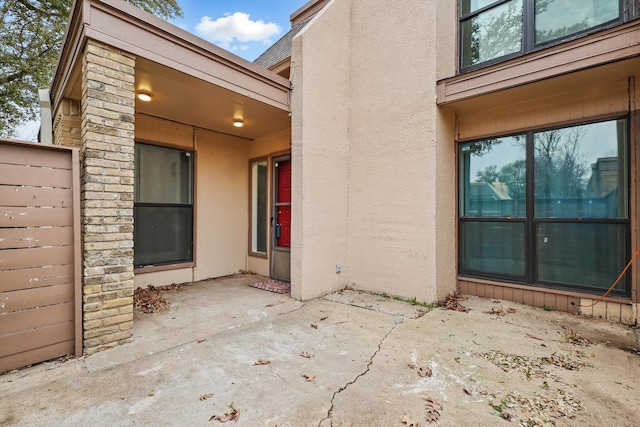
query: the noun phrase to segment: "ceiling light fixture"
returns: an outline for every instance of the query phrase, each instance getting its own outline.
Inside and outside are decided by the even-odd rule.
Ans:
[[[144,91],[139,91],[137,95],[138,99],[142,101],[147,102],[151,101],[152,97],[152,95],[150,92]]]
[[[243,119],[238,118],[234,118],[233,121],[233,126],[237,127],[239,128],[244,126],[244,123]]]

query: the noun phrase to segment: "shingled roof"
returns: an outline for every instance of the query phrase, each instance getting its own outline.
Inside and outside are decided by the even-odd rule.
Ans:
[[[310,20],[309,18],[295,26],[274,44],[263,53],[256,59],[255,58],[254,63],[268,69],[278,64],[291,56],[292,46],[292,38],[305,27]]]

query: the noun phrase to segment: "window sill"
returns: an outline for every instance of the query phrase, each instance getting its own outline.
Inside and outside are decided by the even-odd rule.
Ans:
[[[454,112],[456,103],[492,93],[537,82],[542,82],[551,78],[589,69],[599,65],[603,65],[637,57],[640,53],[640,46],[637,42],[640,37],[640,21],[636,20],[599,32],[502,62],[442,80],[437,83],[437,105],[452,105]],[[615,80],[615,76],[605,72],[607,81]],[[636,59],[632,65],[629,69],[636,70],[638,64]],[[621,79],[628,72],[621,69]]]
[[[265,253],[249,252],[248,256],[256,258],[268,259],[268,255]]]
[[[175,270],[195,267],[195,262],[189,262],[187,263],[172,264],[166,265],[156,266],[142,267],[134,268],[134,274],[143,274],[156,272],[163,271]]]

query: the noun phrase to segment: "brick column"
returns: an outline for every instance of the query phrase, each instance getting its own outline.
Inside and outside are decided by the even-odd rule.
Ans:
[[[81,148],[82,143],[81,138],[81,126],[80,101],[64,98],[54,113],[53,122],[53,144]]]
[[[91,354],[132,340],[133,312],[133,229],[134,155],[134,108],[135,98],[134,77],[135,57],[128,54],[90,40],[87,44],[84,53],[82,75],[82,172],[81,183],[83,241],[82,245],[83,261],[83,322],[85,354]]]

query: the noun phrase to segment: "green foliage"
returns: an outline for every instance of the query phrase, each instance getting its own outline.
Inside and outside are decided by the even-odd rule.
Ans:
[[[0,0],[0,96],[0,136],[12,136],[16,127],[27,121],[36,119],[38,110],[38,89],[49,88],[69,16],[72,0]],[[133,4],[166,20],[176,16],[182,16],[182,12],[176,0],[127,0]]]

